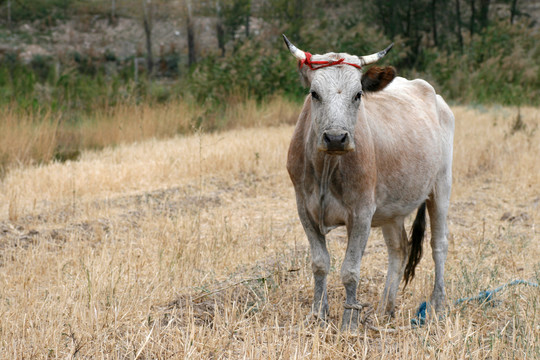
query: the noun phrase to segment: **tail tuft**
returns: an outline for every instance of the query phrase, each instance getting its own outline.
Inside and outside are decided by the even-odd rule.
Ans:
[[[411,242],[410,240],[411,247],[408,262],[405,269],[404,276],[405,288],[409,282],[414,278],[415,273],[415,269],[421,259],[422,255],[422,246],[426,225],[426,203],[424,202],[418,209],[417,214],[413,223],[412,229]]]

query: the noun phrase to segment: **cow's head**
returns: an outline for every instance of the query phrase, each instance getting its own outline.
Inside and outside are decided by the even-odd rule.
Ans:
[[[392,48],[392,44],[382,51],[371,55],[363,56],[357,56],[344,53],[329,53],[322,55],[312,55],[297,48],[283,35],[285,41],[290,51],[299,61],[299,70],[304,84],[310,88],[311,102],[311,118],[314,130],[318,140],[318,149],[329,154],[340,155],[355,149],[354,132],[363,93],[379,91],[385,88],[396,76],[396,70],[392,67],[380,67],[374,66],[364,73],[362,68],[379,60]]]

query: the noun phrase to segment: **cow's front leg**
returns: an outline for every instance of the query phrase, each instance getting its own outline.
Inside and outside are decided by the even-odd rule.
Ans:
[[[346,302],[342,320],[341,331],[354,331],[357,329],[361,310],[361,306],[357,303],[356,294],[360,273],[361,260],[365,249],[370,231],[372,212],[371,213],[355,217],[352,224],[348,228],[349,238],[345,257],[342,265],[341,272],[342,281],[346,291]]]
[[[319,233],[311,237],[308,235],[311,250],[312,260],[312,268],[314,279],[314,296],[312,308],[312,314],[313,314],[324,322],[329,311],[327,293],[327,276],[329,272],[330,264],[330,259],[326,244],[325,237]]]
[[[312,268],[314,279],[314,295],[312,309],[312,314],[319,320],[325,321],[329,311],[327,293],[327,277],[330,267],[330,257],[326,245],[325,235],[323,235],[307,213],[302,201],[298,201],[298,207],[299,217],[303,226],[310,245],[312,261]]]

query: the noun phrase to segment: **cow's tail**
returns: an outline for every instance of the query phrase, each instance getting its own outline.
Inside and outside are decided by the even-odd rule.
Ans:
[[[412,230],[410,245],[411,246],[410,251],[408,262],[405,268],[404,276],[405,288],[410,280],[414,278],[415,273],[415,269],[417,265],[420,261],[422,256],[422,245],[425,231],[426,223],[426,203],[424,202],[418,209],[416,217],[413,223]]]

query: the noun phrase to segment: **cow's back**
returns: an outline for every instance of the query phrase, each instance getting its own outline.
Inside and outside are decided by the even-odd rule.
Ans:
[[[436,94],[432,86],[422,80],[408,80],[398,77],[384,90],[376,93],[368,94],[365,98],[364,105],[366,116],[375,148],[377,175],[376,197],[377,211],[374,217],[374,225],[384,223],[385,219],[401,215],[405,216],[419,206],[427,197],[432,189],[436,177],[450,156],[451,161],[451,148],[453,129],[453,115],[443,99]]]

